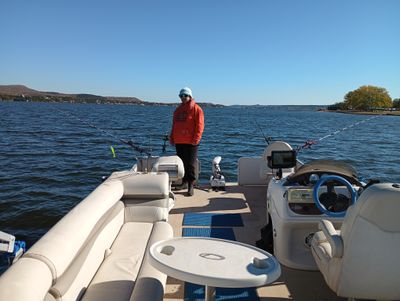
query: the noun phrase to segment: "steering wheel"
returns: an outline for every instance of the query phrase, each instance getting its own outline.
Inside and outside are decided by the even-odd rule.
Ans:
[[[321,186],[323,184],[328,181],[335,181],[340,182],[340,183],[345,185],[349,191],[351,195],[350,201],[350,205],[353,205],[356,201],[356,196],[357,194],[355,190],[351,184],[344,178],[340,176],[332,175],[328,176],[324,176],[319,179],[319,180],[315,185],[313,191],[313,196],[315,204],[317,207],[321,212],[322,213],[327,215],[331,217],[344,217],[346,213],[346,211],[337,212],[333,212],[327,209],[321,202],[319,198],[319,194],[318,193]],[[328,187],[328,192],[333,190],[333,186],[329,186],[331,187]]]

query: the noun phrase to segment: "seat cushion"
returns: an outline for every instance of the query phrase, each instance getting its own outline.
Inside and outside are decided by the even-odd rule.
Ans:
[[[82,301],[94,300],[98,301],[107,300],[129,300],[144,256],[148,241],[152,231],[153,223],[147,223],[131,222],[123,225],[116,239],[111,248],[110,253],[101,265],[83,297]]]
[[[151,245],[160,240],[172,237],[172,228],[167,222],[148,223],[130,222],[123,225],[120,232],[108,253],[109,254],[101,265],[81,301],[97,301],[116,300],[121,301],[138,300],[143,301],[147,300],[151,301],[162,300],[163,294],[163,290],[166,280],[166,275],[153,268],[148,262],[148,251]],[[131,297],[132,292],[138,297]]]
[[[126,198],[124,199],[125,207],[125,222],[138,222],[151,223],[159,221],[167,221],[168,217],[170,202],[170,198],[166,198],[158,199],[140,199]]]
[[[166,282],[167,276],[156,269],[149,263],[149,249],[155,242],[173,237],[173,231],[171,226],[166,222],[158,222],[154,224],[153,231],[147,246],[146,254],[137,279],[133,293],[130,301],[162,301],[164,293],[164,287]]]

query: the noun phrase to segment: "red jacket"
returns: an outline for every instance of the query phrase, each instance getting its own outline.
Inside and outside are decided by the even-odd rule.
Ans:
[[[201,108],[195,103],[194,99],[193,99],[186,103],[183,103],[177,107],[174,113],[173,120],[173,124],[170,139],[171,144],[185,144],[198,145],[200,142],[204,128],[204,114]]]

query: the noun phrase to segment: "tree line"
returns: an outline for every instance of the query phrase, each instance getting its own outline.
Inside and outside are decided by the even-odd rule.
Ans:
[[[394,99],[391,98],[388,92],[385,88],[368,85],[362,86],[355,90],[348,92],[344,97],[344,101],[335,103],[335,104],[328,106],[328,110],[347,110],[364,111],[385,110],[396,109],[400,109],[400,98]]]

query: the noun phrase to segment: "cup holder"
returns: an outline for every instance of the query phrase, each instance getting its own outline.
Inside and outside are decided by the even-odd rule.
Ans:
[[[269,259],[262,259],[256,258],[254,257],[252,261],[253,266],[259,269],[266,269],[270,267],[270,266],[267,261]]]
[[[168,246],[163,246],[161,250],[160,249],[160,253],[166,255],[171,256],[175,250],[176,249],[172,246],[170,246],[166,245]]]

